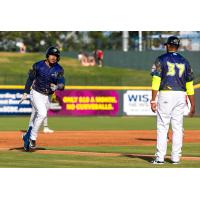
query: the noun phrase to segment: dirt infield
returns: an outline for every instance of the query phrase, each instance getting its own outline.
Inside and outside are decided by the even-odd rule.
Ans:
[[[148,146],[155,145],[156,141],[156,130],[149,131],[143,130],[132,130],[128,131],[124,130],[122,131],[58,131],[54,133],[49,134],[39,133],[37,145],[40,146],[54,146],[58,147],[65,146],[130,146],[135,146],[139,145]],[[14,148],[22,146],[22,132],[10,131],[10,132],[6,131],[4,132],[0,132],[0,148]],[[185,131],[184,142],[193,143],[200,143],[200,130],[194,130],[190,131]],[[171,132],[170,137],[171,139]]]
[[[37,146],[52,146],[56,147],[69,146],[130,146],[138,146],[136,145],[145,146],[151,146],[156,144],[156,131],[136,130],[129,131],[123,130],[125,131],[58,131],[52,134],[48,134],[40,133],[38,137],[38,141]],[[0,132],[0,150],[3,151],[13,150],[18,151],[22,151],[22,131],[16,132],[16,131],[4,132]],[[104,153],[88,152],[66,151],[42,150],[38,149],[35,153],[44,154],[63,154],[95,156],[123,156],[119,153]],[[191,131],[185,131],[184,138],[184,142],[193,143],[200,143],[200,130],[193,130]],[[134,157],[153,157],[153,155],[130,154],[129,156]],[[183,160],[200,160],[200,157],[182,157]],[[171,141],[171,133],[169,133],[169,137]]]

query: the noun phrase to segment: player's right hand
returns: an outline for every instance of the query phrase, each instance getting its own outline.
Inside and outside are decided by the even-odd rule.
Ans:
[[[158,102],[154,101],[149,102],[151,103],[151,110],[154,112],[158,111],[157,110],[157,103]]]
[[[19,102],[20,105],[24,100],[28,99],[27,98],[27,93],[24,93],[22,96],[20,101]]]

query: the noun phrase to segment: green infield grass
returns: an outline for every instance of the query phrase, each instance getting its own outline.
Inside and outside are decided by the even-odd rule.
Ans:
[[[155,146],[104,146],[88,147],[41,147],[48,150],[54,150],[90,152],[105,153],[119,153],[121,156],[115,156],[107,157],[91,155],[92,156],[80,155],[65,155],[61,154],[49,155],[45,155],[34,152],[10,151],[0,151],[0,167],[13,168],[61,168],[110,168],[152,168],[156,167],[171,168],[177,167],[190,168],[196,168],[200,167],[200,161],[184,160],[178,165],[173,165],[167,160],[166,164],[160,166],[149,164],[151,158],[138,156],[136,157],[131,156],[130,154],[138,154],[153,155],[155,151]],[[156,130],[156,117],[49,117],[49,126],[55,130]],[[30,117],[21,117],[0,117],[0,131],[13,131],[26,129]],[[188,143],[183,145],[183,156],[200,157],[199,144],[190,144]],[[187,130],[199,130],[199,118],[189,118],[185,117],[184,128]],[[170,144],[168,150],[170,150]]]
[[[75,146],[73,147],[70,146],[66,147],[49,147],[45,149],[54,150],[75,151],[86,152],[108,153],[112,153],[131,154],[140,154],[153,155],[155,152],[155,147],[149,146],[88,146],[90,147],[80,146],[82,147]],[[200,157],[199,144],[197,143],[184,143],[183,146],[183,156],[196,157]],[[171,146],[171,142],[168,146],[168,155],[170,155]]]
[[[48,119],[49,123],[49,127],[55,130],[63,130],[61,131],[68,130],[155,130],[156,128],[156,117],[49,117]],[[4,117],[2,115],[0,118],[0,131],[11,131],[22,130],[26,129],[29,121],[29,116],[24,117],[20,116],[13,117],[9,116]],[[199,124],[200,118],[196,117],[192,118],[185,117],[184,122],[184,128],[187,130],[199,130],[200,128]]]
[[[53,155],[44,155],[37,153],[30,152],[0,151],[0,167],[7,168],[159,168],[200,168],[200,161],[184,160],[183,159],[179,165],[172,165],[169,159],[166,159],[166,163],[163,165],[152,165],[150,162],[152,158],[150,157],[132,156],[130,155],[135,153],[152,155],[154,152],[154,147],[142,147],[138,146],[120,147],[114,146],[116,147],[81,147],[51,148],[46,149],[62,150],[85,151],[115,153],[117,152],[121,154],[120,156],[105,157],[101,156],[92,156],[70,155],[55,154]],[[193,156],[200,157],[200,154],[197,150],[197,148],[200,144],[184,144],[183,152],[183,156]]]

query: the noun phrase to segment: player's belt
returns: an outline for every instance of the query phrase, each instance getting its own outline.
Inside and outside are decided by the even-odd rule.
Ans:
[[[162,89],[159,91],[165,92],[176,91],[180,91],[185,92],[185,90],[181,89],[173,90],[175,89],[171,90]]]
[[[34,88],[33,87],[34,90],[42,94],[47,96],[50,95],[48,92],[42,91],[38,89]]]

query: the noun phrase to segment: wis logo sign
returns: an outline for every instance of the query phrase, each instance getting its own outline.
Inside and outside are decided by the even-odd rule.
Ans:
[[[139,95],[141,94],[137,95],[133,94],[129,94],[128,97],[129,102],[149,102],[149,95],[147,94]]]
[[[130,90],[126,92],[123,97],[123,110],[126,115],[155,115],[151,110],[150,103],[151,95],[151,91],[145,90],[140,91],[136,90]]]

